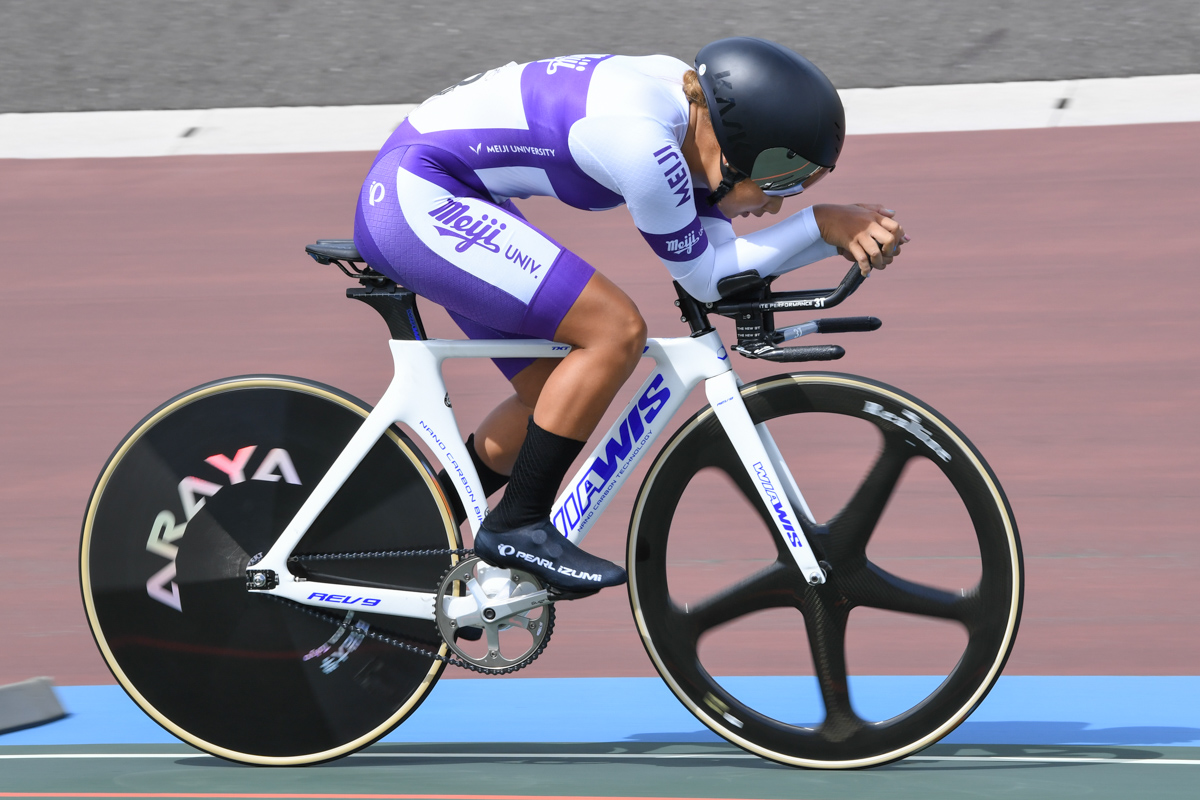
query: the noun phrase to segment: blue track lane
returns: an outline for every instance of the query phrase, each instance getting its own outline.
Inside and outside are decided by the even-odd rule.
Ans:
[[[653,678],[443,679],[415,715],[381,741],[403,743],[498,742],[691,742],[720,741],[685,710],[660,680]],[[1200,677],[1100,677],[1004,676],[975,714],[943,741],[963,744],[1200,746]],[[146,716],[117,686],[65,686],[56,689],[69,717],[53,723],[0,736],[0,746],[172,743],[178,741]],[[778,677],[742,677],[721,679],[734,696],[779,718],[803,722],[815,722],[821,717],[812,678]],[[915,676],[851,678],[851,693],[860,715],[880,720],[917,702],[937,685],[938,678]],[[504,725],[483,724],[476,728],[462,723],[482,708],[488,710],[480,719],[503,719]],[[793,698],[812,698],[811,704]]]

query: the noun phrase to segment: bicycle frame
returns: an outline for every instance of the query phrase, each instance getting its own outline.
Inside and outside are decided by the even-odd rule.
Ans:
[[[557,500],[551,514],[557,528],[575,543],[579,543],[699,382],[704,382],[707,399],[768,509],[772,510],[776,530],[810,584],[824,583],[825,575],[805,538],[794,509],[798,508],[810,524],[815,521],[765,424],[754,425],[740,395],[740,384],[716,330],[696,336],[648,340],[643,354],[657,365]],[[361,596],[374,613],[434,620],[435,593],[358,587],[303,579],[288,571],[287,560],[312,523],[391,424],[402,424],[424,441],[454,480],[473,534],[486,516],[487,506],[476,471],[463,443],[441,372],[441,363],[448,358],[562,358],[570,352],[570,346],[543,340],[389,340],[395,368],[394,378],[378,403],[267,553],[250,567],[250,575],[274,575],[278,581],[250,582],[254,590],[275,594],[305,605],[341,609],[349,591]],[[468,596],[450,599],[446,613],[456,617],[476,610],[475,600]],[[546,601],[541,592],[529,605]]]

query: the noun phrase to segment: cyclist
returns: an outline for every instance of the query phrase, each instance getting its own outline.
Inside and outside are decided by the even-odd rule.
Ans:
[[[572,597],[626,582],[624,568],[579,549],[555,529],[548,516],[559,486],[614,396],[640,360],[647,330],[635,303],[605,276],[524,219],[511,199],[550,195],[578,209],[603,210],[625,203],[639,231],[676,281],[701,302],[717,300],[719,279],[751,269],[766,278],[841,252],[866,271],[888,265],[906,239],[890,211],[874,205],[808,207],[755,234],[735,236],[730,217],[779,213],[784,197],[800,193],[834,168],[842,145],[845,115],[830,80],[811,63],[782,46],[756,38],[719,39],[700,50],[694,68],[669,56],[578,55],[504,66],[468,79],[430,98],[411,113],[384,145],[363,183],[355,221],[355,243],[369,265],[444,307],[469,337],[481,338],[547,338],[573,346],[565,359],[497,359],[516,392],[486,417],[466,444],[487,494],[509,487],[475,536],[475,552],[488,563],[524,569]]]

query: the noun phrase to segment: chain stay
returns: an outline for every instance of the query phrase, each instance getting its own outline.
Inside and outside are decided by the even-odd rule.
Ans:
[[[378,631],[373,628],[359,629],[364,636],[398,648],[404,651],[443,662],[449,665],[488,675],[502,675],[514,673],[528,666],[542,654],[551,638],[554,626],[554,613],[548,613],[547,632],[539,648],[520,664],[500,669],[483,668],[457,658],[429,650],[430,643],[407,641],[399,635]],[[425,550],[377,551],[373,552],[310,554],[290,556],[288,562],[406,557],[443,555],[474,556],[474,549],[431,549]],[[346,620],[292,600],[274,595],[269,595],[275,600],[337,627],[347,627]]]

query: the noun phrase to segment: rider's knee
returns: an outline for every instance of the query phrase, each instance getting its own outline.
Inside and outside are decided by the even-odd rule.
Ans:
[[[631,367],[636,364],[641,357],[647,337],[647,324],[636,307],[631,305],[614,318],[611,342],[618,350],[623,357],[626,364]]]

